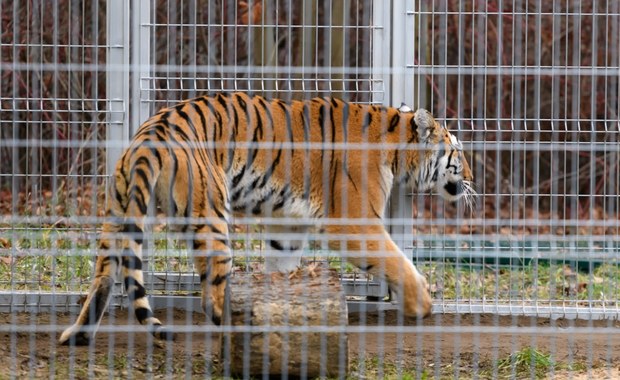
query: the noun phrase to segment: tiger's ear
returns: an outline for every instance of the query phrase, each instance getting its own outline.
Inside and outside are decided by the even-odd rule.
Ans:
[[[398,111],[401,113],[412,113],[413,111],[413,109],[407,105],[406,105],[403,101],[398,109]]]
[[[436,127],[435,121],[433,117],[429,111],[420,108],[415,112],[414,121],[417,127],[417,131],[419,138],[421,142],[426,141],[433,133]]]

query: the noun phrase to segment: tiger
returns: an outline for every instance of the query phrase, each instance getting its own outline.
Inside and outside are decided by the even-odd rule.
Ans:
[[[144,285],[142,251],[147,217],[159,211],[176,221],[181,220],[175,227],[188,237],[188,248],[193,251],[194,267],[201,281],[201,309],[215,325],[221,324],[228,280],[233,268],[230,238],[231,218],[242,215],[282,218],[285,222],[264,226],[270,236],[265,243],[270,249],[264,260],[265,272],[284,273],[296,270],[301,264],[302,252],[307,241],[309,228],[318,226],[326,236],[334,236],[327,243],[331,250],[340,251],[346,260],[360,269],[386,281],[406,316],[425,317],[431,313],[432,303],[427,281],[392,239],[385,226],[385,210],[392,187],[398,184],[420,191],[433,191],[451,203],[463,197],[469,205],[475,194],[472,172],[464,155],[462,143],[427,111],[351,102],[332,97],[288,101],[240,92],[232,92],[194,98],[161,110],[142,124],[118,161],[111,179],[105,208],[106,216],[98,242],[94,278],[76,321],[62,333],[59,340],[61,344],[88,345],[93,338],[108,305],[115,280],[122,274],[125,292],[132,303],[137,321],[158,339],[173,340],[175,335],[156,318],[149,304]]]

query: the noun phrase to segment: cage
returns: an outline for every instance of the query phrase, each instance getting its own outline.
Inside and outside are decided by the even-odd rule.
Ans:
[[[107,220],[104,205],[116,162],[141,124],[160,109],[197,96],[240,91],[290,101],[330,95],[350,102],[378,106],[426,108],[460,140],[472,170],[477,197],[473,209],[445,201],[437,195],[394,186],[383,220],[392,239],[426,278],[433,301],[431,317],[423,320],[404,317],[385,281],[342,261],[328,246],[329,236],[319,230],[310,232],[303,257],[307,264],[333,269],[346,296],[348,319],[341,326],[281,327],[285,334],[337,334],[348,339],[347,370],[340,356],[335,374],[319,368],[318,376],[393,377],[618,377],[616,328],[619,311],[619,158],[620,1],[506,0],[491,1],[413,0],[246,0],[106,0],[8,1],[1,1],[0,76],[0,334],[0,353],[9,360],[0,373],[9,378],[56,376],[63,377],[214,377],[231,375],[231,364],[216,337],[223,332],[240,331],[247,338],[272,331],[264,326],[221,327],[210,325],[201,313],[200,280],[183,235],[166,228],[177,221],[155,215],[153,230],[145,240],[144,283],[155,314],[181,336],[173,343],[161,343],[135,322],[120,278],[94,343],[84,348],[58,346],[59,333],[76,319],[91,282],[101,225]],[[299,237],[269,230],[274,218],[245,215],[233,218],[230,235],[234,272],[240,276],[262,273],[265,256],[274,249],[266,241]],[[261,359],[262,373],[250,372],[250,343],[241,352],[241,378],[269,373],[267,359]],[[301,346],[307,372],[311,357],[328,357],[326,342],[316,348]]]

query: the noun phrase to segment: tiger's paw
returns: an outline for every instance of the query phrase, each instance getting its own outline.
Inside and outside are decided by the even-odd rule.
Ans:
[[[202,300],[202,308],[206,316],[216,325],[221,325],[222,321],[222,308],[215,306],[214,302]]]
[[[171,342],[175,340],[175,336],[174,332],[167,328],[161,325],[154,325],[149,328],[149,330],[154,337],[166,342]]]
[[[74,325],[63,332],[59,340],[59,345],[74,346],[85,346],[89,345],[91,338],[91,334],[85,331],[79,330],[84,326],[76,326]]]
[[[412,277],[407,277],[407,281],[394,289],[402,308],[403,313],[406,317],[417,318],[425,318],[431,315],[432,311],[432,300],[425,277],[420,274],[416,270]],[[402,293],[398,290],[402,289]]]

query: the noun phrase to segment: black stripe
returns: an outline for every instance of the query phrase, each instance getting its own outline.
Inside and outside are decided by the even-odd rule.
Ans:
[[[237,103],[241,109],[242,109],[246,116],[246,121],[248,129],[249,128],[251,124],[250,114],[250,110],[248,109],[247,104],[243,98],[240,94],[235,95],[235,97],[237,101]]]
[[[277,102],[276,104],[280,107],[282,111],[285,118],[287,133],[290,137],[292,143],[293,140],[292,135],[293,137],[292,125],[291,116],[289,111],[286,105],[286,103],[282,102]]]
[[[439,170],[438,166],[437,168],[436,166],[435,169],[433,173],[432,179],[430,179],[434,182],[436,182],[438,178]]]
[[[331,137],[332,147],[329,149],[332,150],[334,149],[335,137],[335,129],[336,127],[334,117],[334,110],[331,106],[329,109],[329,113],[331,128]]]
[[[125,289],[127,293],[128,299],[133,302],[137,299],[146,297],[146,291],[143,285],[138,282],[134,277],[128,276],[124,280]]]
[[[152,155],[157,159],[158,167],[159,168],[161,169],[162,165],[162,160],[161,156],[159,152],[155,147],[151,146],[150,145],[149,149]],[[150,167],[152,168],[152,164]],[[150,143],[150,140],[149,141]]]
[[[272,176],[276,168],[279,164],[281,156],[282,150],[282,148],[279,148],[276,154],[276,156],[269,168],[263,176],[261,181],[260,188],[264,188],[267,182]]]
[[[228,98],[221,93],[219,93],[216,95],[216,99],[220,104],[221,106],[227,110],[227,116],[228,114]]]
[[[335,185],[339,174],[338,169],[340,163],[338,158],[334,158],[332,161],[330,171],[331,175],[330,182],[331,180],[330,187],[330,207],[332,212],[334,212],[335,208],[336,197],[335,196]]]
[[[321,134],[321,138],[324,143],[325,140],[325,124],[324,115],[326,114],[325,107],[322,103],[319,108],[318,115],[318,123],[320,128]]]
[[[204,280],[205,282],[208,276],[208,272],[206,272],[199,275],[201,284]]]
[[[118,189],[118,185],[119,185],[118,181],[115,181],[114,187],[113,189],[114,193],[114,197],[119,206],[124,210],[122,211],[126,211],[126,205],[123,204],[122,200],[122,196],[120,190]]]
[[[230,275],[230,273],[228,273],[222,276],[218,275],[217,274],[211,283],[211,285],[216,286],[218,286],[222,284]]]
[[[305,149],[305,155],[306,159],[304,163],[304,191],[301,199],[307,200],[310,196],[311,186],[311,173],[309,168],[310,167],[306,168],[306,164],[307,160],[311,158],[310,149],[309,144]],[[304,102],[302,111],[301,112],[301,116],[304,134],[304,142],[311,142],[310,131],[310,125],[311,111],[308,102]],[[279,205],[283,205],[284,200],[283,202]]]
[[[142,190],[138,185],[134,185],[128,191],[129,195],[128,204],[132,202],[136,203],[139,209],[141,214],[144,215],[147,213],[147,206],[144,197],[144,195],[141,190]]]
[[[183,109],[185,105],[186,104],[182,103],[176,107],[176,109],[178,116],[182,118],[186,123],[188,127],[193,135],[193,138],[188,135],[183,131],[186,137],[186,141],[196,141],[199,139],[197,129],[196,129],[191,117],[186,113]],[[180,128],[180,126],[176,127]]]
[[[143,244],[143,230],[138,226],[134,223],[128,222],[126,222],[123,228],[122,232],[125,233],[130,234],[132,239],[137,244]]]
[[[134,169],[133,171],[135,176],[136,176],[141,180],[142,180],[144,186],[147,190],[147,192],[151,193],[151,188],[150,184],[149,177],[142,167],[135,167],[134,165]],[[142,194],[143,198],[144,200],[144,194]],[[152,169],[151,171],[151,176],[152,174]],[[139,186],[138,189],[140,189]],[[134,182],[135,184],[135,179]],[[136,185],[137,187],[137,182]]]
[[[412,129],[417,131],[417,127],[418,128],[416,121],[415,123],[415,117],[411,117],[410,124],[410,125]]]
[[[152,311],[150,309],[143,307],[139,307],[135,309],[135,313],[136,317],[141,324],[144,324],[144,321],[154,316]]]
[[[223,123],[222,116],[211,102],[209,98],[205,98],[205,101],[209,109],[213,116],[215,116],[217,122],[218,128],[218,140],[222,140],[223,130]]]
[[[268,200],[272,198],[275,193],[274,189],[271,189],[266,195],[262,196],[259,200],[255,202],[254,206],[251,211],[253,215],[259,215],[263,213],[262,211],[262,207],[264,203]]]
[[[271,248],[281,251],[284,251],[285,249],[284,247],[279,241],[275,240],[268,240],[268,244],[269,244]]]
[[[181,141],[187,142],[192,141],[196,141],[195,137],[192,139],[185,131],[182,127],[172,122],[171,122],[169,118],[165,119],[166,124],[170,130],[177,134],[181,137]],[[168,134],[167,138],[169,140],[179,141],[173,138],[172,134]]]
[[[376,210],[375,205],[374,203],[371,203],[371,208],[375,216],[376,217],[380,219],[382,219],[382,217],[380,213]]]
[[[102,264],[104,267],[110,265],[110,261],[114,261],[114,263],[117,267],[119,264],[119,258],[116,256],[111,256],[107,255],[109,256],[104,256],[102,259]]]
[[[258,151],[257,143],[259,142],[259,138],[258,133],[260,132],[262,139],[262,124],[261,120],[260,115],[257,115],[258,123],[261,127],[254,128],[253,136],[251,141],[252,145],[249,150],[248,155],[248,159],[245,164],[246,168],[252,166],[257,155]],[[250,110],[246,110],[246,135],[252,125],[250,119]],[[241,102],[245,105],[245,104],[238,94],[237,100]],[[256,108],[254,105],[254,109],[256,112]]]
[[[253,103],[253,108],[256,115],[256,126],[254,134],[256,137],[257,135],[259,139],[262,139],[264,135],[263,130],[263,120],[258,110],[257,106]]]
[[[348,170],[346,170],[347,176],[350,182],[353,186],[355,190],[359,192],[359,191],[353,178]]]
[[[330,100],[331,103],[334,108],[338,108],[338,101],[337,99],[332,97]]]
[[[170,208],[170,215],[177,216],[178,206],[174,198],[174,186],[176,182],[176,179],[178,171],[178,161],[175,153],[173,149],[169,146],[169,154],[172,161],[172,168],[170,173],[168,199],[168,204]]]
[[[343,140],[345,143],[348,142],[348,132],[349,112],[349,104],[348,102],[344,102],[342,122],[343,136]]]
[[[311,112],[308,101],[303,104],[303,109],[301,113],[302,122],[304,130],[304,139],[306,142],[310,142],[310,124]]]
[[[362,127],[363,132],[366,132],[368,129],[372,122],[373,117],[371,112],[367,112],[365,116],[364,121]]]
[[[200,120],[200,125],[202,126],[203,134],[206,139],[207,133],[207,124],[206,119],[204,113],[201,108],[196,102],[190,102],[190,105],[198,116]]]
[[[144,167],[145,167],[149,170],[149,174],[152,178],[154,175],[154,169],[152,165],[150,160],[146,157],[142,155],[136,159],[133,165],[134,171],[140,170],[144,170],[139,168],[139,166]],[[149,183],[148,178],[143,181],[147,184]],[[147,177],[145,172],[143,178],[143,179]]]
[[[262,107],[265,112],[265,113],[270,124],[269,125],[270,128],[273,129],[274,122],[273,120],[273,116],[271,111],[270,106],[265,100],[265,99],[261,97],[257,97],[258,102]]]
[[[230,104],[232,104],[233,118],[234,121],[233,126],[233,138],[235,141],[238,135],[239,119],[239,118],[237,110],[233,103]]]
[[[446,168],[447,169],[452,168],[450,167],[454,168],[455,172],[455,175],[458,169],[457,166],[451,164],[452,158],[454,151],[454,149],[452,149],[451,148],[450,153],[448,157],[448,160]]]
[[[276,211],[283,207],[287,199],[290,195],[290,185],[286,185],[280,192],[278,195],[278,202],[273,206],[273,210]]]
[[[232,184],[232,188],[235,189],[238,185],[244,174],[246,169],[246,166],[243,166],[238,174],[233,177]]]
[[[122,261],[122,265],[126,268],[132,270],[142,270],[142,260],[136,256],[132,253],[128,253],[126,248],[123,254]]]
[[[388,132],[392,133],[400,123],[400,115],[397,113],[392,117],[390,121],[390,125],[388,129]]]

